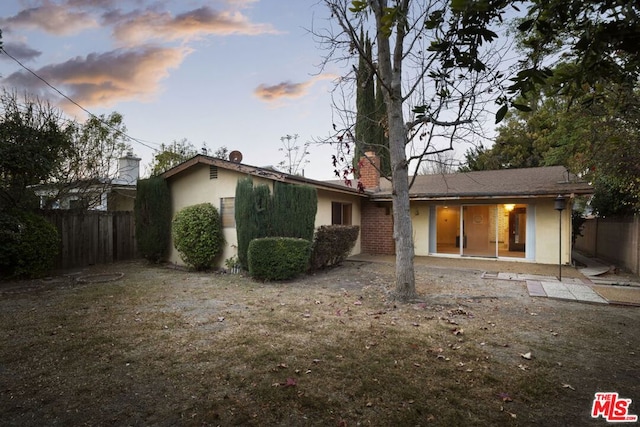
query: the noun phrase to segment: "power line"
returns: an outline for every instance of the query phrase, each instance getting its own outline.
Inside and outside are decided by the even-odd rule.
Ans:
[[[0,52],[2,52],[14,61],[21,67],[41,81],[60,95],[79,108],[90,116],[98,120],[108,127],[119,132],[127,138],[145,147],[157,152],[158,148],[151,146],[139,139],[131,136],[126,133],[114,128],[113,126],[99,117],[59,90],[42,77],[25,65],[15,57],[8,53],[4,47],[0,45]],[[161,144],[154,143],[149,141],[151,143],[160,146]]]

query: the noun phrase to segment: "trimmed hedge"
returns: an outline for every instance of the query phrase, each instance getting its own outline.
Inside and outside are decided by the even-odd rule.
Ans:
[[[45,276],[53,267],[55,258],[59,251],[60,240],[57,229],[44,218],[34,213],[16,211],[11,213],[5,212],[0,212],[0,265],[0,277],[11,278],[35,278]]]
[[[293,278],[307,270],[311,249],[311,243],[307,240],[298,238],[276,237],[269,237],[251,240],[248,249],[248,260],[249,272],[252,277],[261,280],[285,280]]]
[[[184,262],[192,266],[197,270],[204,270],[212,267],[216,256],[220,254],[225,242],[221,226],[221,219],[217,209],[210,202],[186,207],[179,211],[175,216],[172,222],[174,245],[181,255]]]
[[[315,234],[310,261],[310,270],[315,270],[331,266],[340,264],[348,257],[356,242],[358,237],[360,226],[336,225],[329,226],[322,226],[317,229]]]

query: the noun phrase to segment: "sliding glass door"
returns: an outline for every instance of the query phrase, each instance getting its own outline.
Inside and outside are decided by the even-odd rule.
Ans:
[[[466,256],[493,257],[497,257],[497,230],[496,225],[497,209],[496,205],[469,205],[463,207],[463,235],[466,243],[463,247],[462,254]]]

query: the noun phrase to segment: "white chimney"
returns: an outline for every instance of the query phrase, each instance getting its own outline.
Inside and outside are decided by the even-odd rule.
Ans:
[[[127,152],[127,154],[119,159],[118,164],[118,180],[121,184],[126,185],[136,185],[139,178],[139,164],[141,159],[134,156],[132,152]]]

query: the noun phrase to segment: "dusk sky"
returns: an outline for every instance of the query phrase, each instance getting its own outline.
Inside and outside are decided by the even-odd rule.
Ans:
[[[298,144],[329,135],[332,128],[331,92],[333,81],[342,70],[320,69],[318,65],[325,54],[308,29],[328,27],[326,6],[316,0],[277,1],[239,0],[206,1],[202,0],[167,1],[151,0],[3,0],[0,5],[0,27],[5,50],[42,78],[86,109],[97,115],[118,112],[122,114],[130,136],[153,148],[185,138],[198,148],[205,142],[212,151],[222,146],[243,152],[243,163],[258,166],[275,165],[284,159],[280,138],[288,134],[299,134]],[[50,101],[81,121],[87,116],[4,54],[0,56],[0,76],[4,89],[30,92]],[[331,148],[312,145],[305,176],[316,179],[332,179]],[[131,141],[135,153],[142,158],[142,173],[153,157],[153,150],[136,141]]]

